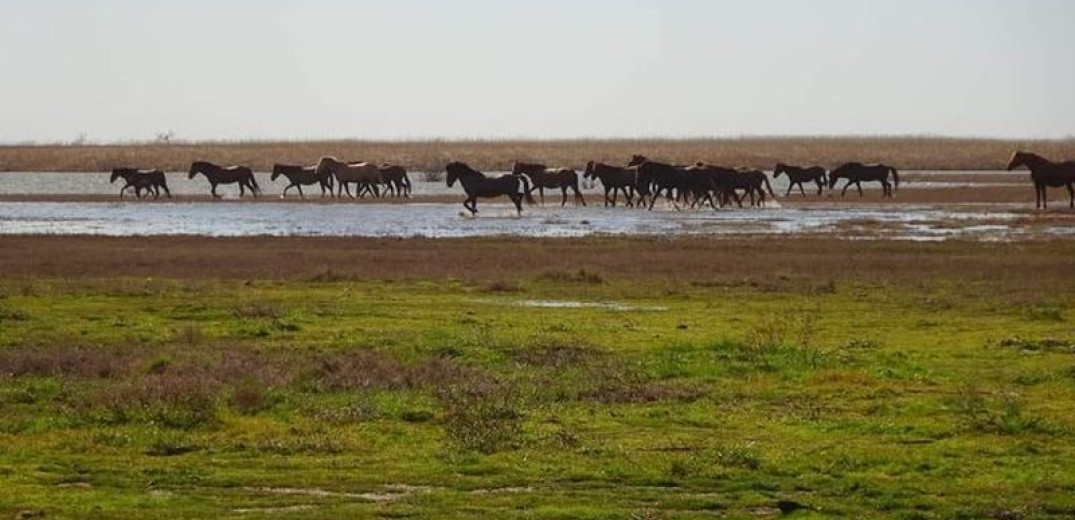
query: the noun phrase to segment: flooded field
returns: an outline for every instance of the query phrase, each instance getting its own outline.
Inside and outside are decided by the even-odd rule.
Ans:
[[[1018,213],[1025,205],[915,202],[911,200],[883,204],[872,185],[866,197],[783,197],[763,208],[682,211],[660,203],[655,211],[600,207],[602,193],[595,186],[584,190],[592,206],[558,208],[559,193],[547,193],[548,206],[529,206],[520,217],[504,199],[480,202],[478,218],[462,213],[460,188],[448,189],[442,182],[414,181],[416,201],[404,204],[368,200],[361,204],[346,203],[321,204],[319,189],[307,190],[308,200],[278,198],[282,183],[272,183],[264,173],[258,176],[266,195],[258,204],[237,201],[237,189],[222,186],[226,201],[208,200],[206,180],[173,173],[168,179],[175,199],[148,204],[129,197],[121,201],[114,197],[120,186],[109,184],[106,173],[0,173],[0,213],[0,234],[102,235],[107,236],[186,235],[231,237],[244,236],[462,237],[489,236],[574,237],[601,235],[743,235],[822,234],[854,239],[944,240],[948,239],[1011,240],[1072,235],[1070,218],[1034,219]],[[906,172],[900,190],[920,188],[917,193],[963,193],[976,190],[1023,188],[1019,175],[1006,172]],[[781,178],[773,187],[782,196],[787,180]],[[32,196],[34,200],[18,200],[17,196]]]
[[[117,195],[122,181],[113,184],[109,184],[109,174],[102,172],[0,172],[0,195]],[[1026,172],[909,171],[901,173],[901,189],[984,187],[995,186],[1025,186]],[[186,172],[169,172],[166,177],[173,196],[208,195],[210,186],[203,176],[188,180]],[[421,174],[411,173],[415,196],[429,196],[458,194],[460,190],[449,190],[443,182],[423,182]],[[259,172],[254,174],[264,193],[270,196],[279,196],[287,183],[283,176],[275,182],[270,180],[270,173]],[[238,197],[238,188],[234,185],[221,185],[218,191],[226,197]],[[773,181],[773,189],[782,194],[787,187],[787,178],[783,176]],[[308,187],[303,189],[308,196],[319,196],[320,188]],[[598,190],[591,186],[587,191],[596,194]],[[288,195],[298,198],[294,188]]]

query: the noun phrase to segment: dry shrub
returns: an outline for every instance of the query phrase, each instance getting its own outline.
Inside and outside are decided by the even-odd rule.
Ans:
[[[474,368],[465,366],[447,357],[434,357],[415,364],[408,364],[396,358],[371,350],[355,350],[336,355],[322,360],[314,372],[316,386],[329,390],[394,390],[436,387],[476,375],[481,372]]]
[[[130,379],[108,387],[100,393],[84,396],[81,405],[91,410],[99,410],[104,413],[103,420],[113,423],[147,422],[170,428],[189,429],[213,423],[217,416],[217,402],[221,387],[214,382],[173,374],[163,373]]]
[[[609,403],[635,403],[665,401],[693,401],[705,395],[708,391],[698,384],[672,381],[654,381],[640,368],[606,351],[588,347],[566,345],[523,350],[515,355],[520,363],[546,369],[531,382],[537,399],[553,401],[593,401]]]
[[[437,388],[436,393],[445,408],[444,424],[448,442],[453,447],[468,451],[475,451],[487,454],[518,446],[522,432],[522,400],[519,390],[514,386],[490,377],[475,377],[465,379]]]
[[[110,348],[90,346],[79,344],[49,344],[47,345],[26,345],[0,349],[0,374],[16,377],[27,376],[97,378],[113,377],[126,373],[143,356],[130,347],[114,347]]]

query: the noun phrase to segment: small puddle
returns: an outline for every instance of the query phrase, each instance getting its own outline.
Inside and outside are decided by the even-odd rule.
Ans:
[[[669,309],[663,306],[642,306],[632,305],[616,302],[588,302],[572,301],[550,300],[522,300],[514,302],[514,306],[538,308],[581,309],[596,309],[607,310],[617,312],[663,312]]]

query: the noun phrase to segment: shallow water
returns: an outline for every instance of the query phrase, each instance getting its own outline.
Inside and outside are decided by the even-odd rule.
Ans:
[[[850,237],[884,237],[924,240],[959,238],[1007,239],[1019,232],[1005,224],[1016,216],[1007,212],[950,211],[926,206],[798,208],[676,211],[668,207],[651,212],[627,208],[527,207],[520,217],[509,204],[483,204],[478,218],[463,214],[458,203],[372,204],[353,205],[292,202],[253,204],[234,202],[171,202],[152,204],[117,202],[0,202],[0,234],[81,234],[114,236],[167,235],[244,236],[264,235],[291,236],[420,237],[465,237],[507,235],[541,237],[578,237],[596,235],[755,235],[829,233]],[[981,225],[986,218],[990,226]]]
[[[108,181],[111,174],[99,172],[0,172],[0,195],[117,195],[123,181],[111,185]],[[928,181],[909,181],[901,183],[900,189],[931,188],[961,188],[969,186],[1012,186],[1008,172],[909,171],[904,173],[916,178],[927,177]],[[210,190],[208,182],[201,176],[189,180],[185,172],[171,172],[166,175],[169,188],[175,196],[208,195]],[[448,189],[443,182],[424,182],[411,173],[415,195],[441,195],[459,193],[458,189]],[[255,173],[259,185],[266,196],[279,196],[288,183],[282,176],[273,182],[269,173]],[[979,175],[986,179],[991,176],[999,177],[995,180],[970,183],[945,181],[945,177]],[[218,192],[228,198],[236,198],[240,194],[237,185],[220,185]],[[773,181],[773,190],[782,195],[787,187],[787,178],[783,176]],[[307,197],[320,197],[320,188],[314,186],[303,187]],[[289,190],[289,197],[298,198],[296,190]],[[589,187],[585,192],[597,194],[599,190]],[[558,192],[551,200],[558,200]],[[546,190],[546,196],[552,191]]]

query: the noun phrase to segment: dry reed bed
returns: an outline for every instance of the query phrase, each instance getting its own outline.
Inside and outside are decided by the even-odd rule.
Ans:
[[[483,170],[506,170],[516,159],[582,168],[589,159],[618,164],[638,153],[676,163],[692,163],[699,160],[717,164],[769,168],[779,161],[795,164],[820,164],[830,167],[845,161],[884,162],[906,170],[1002,170],[1015,149],[1030,150],[1054,159],[1075,159],[1075,139],[1055,140],[1012,140],[915,137],[826,137],[804,138],[753,137],[720,139],[630,139],[415,141],[230,142],[70,146],[58,145],[0,147],[0,171],[106,171],[118,165],[163,168],[170,171],[185,171],[193,160],[207,160],[224,164],[245,164],[262,171],[270,169],[273,163],[312,164],[322,155],[334,155],[346,159],[401,164],[413,171],[439,171],[450,160],[461,160]]]
[[[1075,243],[1061,240],[1007,244],[952,242],[927,244],[895,241],[858,242],[827,238],[629,238],[547,239],[507,238],[451,239],[282,238],[260,237],[226,239],[199,237],[96,237],[0,236],[0,272],[4,278],[96,278],[120,276],[195,279],[304,279],[308,281],[442,279],[455,278],[482,282],[544,279],[594,285],[616,280],[653,280],[710,285],[807,288],[835,280],[865,282],[879,280],[913,284],[938,280],[999,283],[1011,286],[1015,292],[1074,289],[1075,279],[1071,275]]]

